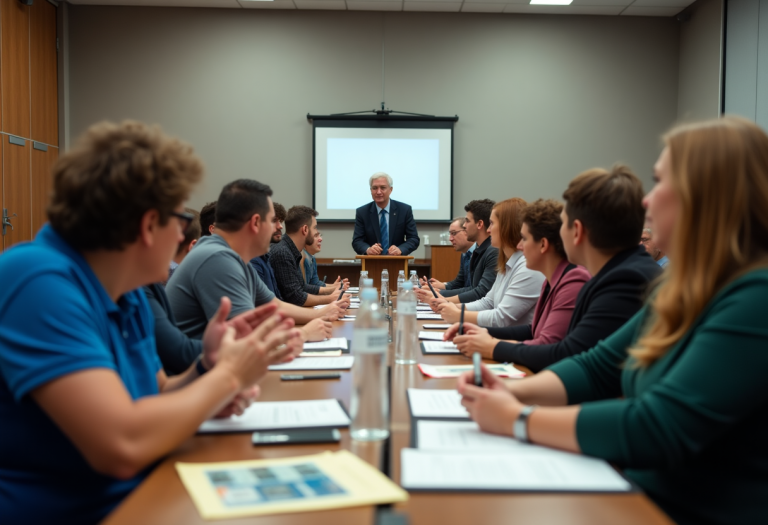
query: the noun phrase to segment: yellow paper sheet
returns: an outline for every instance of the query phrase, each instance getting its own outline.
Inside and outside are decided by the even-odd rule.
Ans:
[[[408,494],[379,471],[348,451],[326,452],[321,454],[289,458],[213,463],[176,463],[176,469],[203,519],[216,519],[284,513],[290,513],[397,502],[408,500]]]

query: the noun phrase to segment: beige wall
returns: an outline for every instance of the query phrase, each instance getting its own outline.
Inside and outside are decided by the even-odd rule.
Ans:
[[[685,121],[714,118],[720,115],[721,109],[723,17],[723,0],[697,0],[686,12],[691,17],[680,24],[680,52],[678,106],[678,120]]]
[[[454,216],[473,198],[560,197],[569,180],[583,169],[626,161],[649,185],[651,168],[659,152],[659,135],[677,118],[679,30],[676,20],[668,18],[347,12],[310,12],[69,6],[69,132],[74,138],[95,120],[134,118],[156,123],[193,144],[208,165],[207,181],[190,203],[197,207],[214,198],[223,184],[238,177],[254,177],[273,186],[276,200],[286,205],[311,204],[311,126],[304,117],[310,112],[318,114],[373,109],[382,99],[382,59],[384,55],[386,100],[390,109],[460,117],[455,133]],[[351,225],[325,225],[320,228],[326,233],[322,257],[351,257]],[[419,227],[435,241],[441,228]],[[392,197],[408,202],[396,189]],[[415,255],[423,258],[423,247]]]

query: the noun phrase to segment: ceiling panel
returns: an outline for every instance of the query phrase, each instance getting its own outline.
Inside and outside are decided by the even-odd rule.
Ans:
[[[635,0],[631,5],[631,7],[644,7],[648,6],[655,7],[686,7],[694,2],[694,0]]]
[[[506,5],[502,3],[489,3],[471,2],[465,1],[460,12],[492,13],[502,13]]]
[[[440,12],[458,12],[462,6],[461,2],[447,2],[437,1],[433,2],[415,1],[404,1],[404,11],[417,11]]]
[[[527,5],[529,2],[529,0],[464,0],[464,4],[473,3],[484,3],[488,4],[492,3],[509,4],[523,4]]]
[[[69,0],[71,4],[88,5],[136,6],[171,7],[197,7],[220,8],[241,8],[236,0]]]
[[[346,3],[349,10],[380,11],[402,11],[403,6],[403,2],[399,0],[397,1],[371,1],[347,0]]]
[[[240,5],[244,8],[249,9],[296,9],[296,7],[292,0],[259,1],[253,1],[239,0]]]
[[[298,10],[299,9],[334,10],[346,10],[346,5],[344,0],[293,0]]]
[[[623,6],[573,6],[531,5],[507,4],[504,13],[552,14],[573,15],[617,15],[626,8]]]
[[[578,6],[615,6],[624,8],[632,4],[632,0],[573,0],[569,7]],[[658,2],[663,0],[653,0]]]
[[[632,5],[625,10],[620,14],[628,16],[641,16],[664,17],[670,17],[675,15],[684,9],[684,7],[652,7],[636,6]]]

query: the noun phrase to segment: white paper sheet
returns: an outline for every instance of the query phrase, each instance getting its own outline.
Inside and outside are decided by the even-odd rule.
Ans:
[[[217,432],[233,432],[291,428],[332,427],[349,426],[350,419],[337,400],[333,399],[319,400],[270,402],[257,402],[253,404],[241,415],[223,419],[214,419],[206,421],[200,426],[198,432],[202,433]]]
[[[341,349],[346,350],[348,347],[347,339],[343,337],[336,337],[317,342],[308,342],[304,343],[303,348],[306,351]]]
[[[439,332],[419,332],[419,337],[421,340],[423,334],[431,335],[435,334],[439,336],[439,338],[423,341],[424,351],[425,354],[432,354],[436,353],[438,354],[451,353],[460,354],[459,350],[453,342],[443,342],[442,339],[443,334]]]
[[[432,312],[432,310],[430,306],[421,306],[417,305],[417,311]]]
[[[344,355],[337,357],[299,357],[288,363],[269,366],[269,370],[276,371],[299,370],[338,370],[351,369],[354,361],[354,356],[348,355]]]
[[[429,330],[429,329],[440,330],[446,330],[452,326],[451,324],[435,324],[425,323],[422,328]]]
[[[536,446],[537,450],[526,449],[515,452],[500,453],[420,450],[404,448],[401,452],[401,487],[408,489],[455,490],[505,490],[626,492],[632,486],[604,461]]]
[[[421,340],[428,342],[432,342],[437,341],[442,342],[444,332],[419,331],[418,338]],[[453,343],[449,343],[454,347]]]
[[[419,362],[418,366],[423,374],[435,378],[446,378],[459,377],[462,373],[473,370],[473,365],[431,365]],[[500,363],[490,363],[485,366],[497,376],[507,378],[524,378],[526,374],[512,365]]]
[[[449,421],[417,420],[417,442],[413,444],[414,448],[437,451],[468,451],[493,453],[512,452],[534,447],[533,445],[525,444],[508,437],[482,432],[474,421]]]
[[[411,413],[413,417],[469,418],[469,414],[461,404],[461,395],[455,390],[440,390],[418,389],[409,388],[407,392],[408,396]]]
[[[417,312],[417,320],[442,320],[442,318],[440,314],[428,312]]]

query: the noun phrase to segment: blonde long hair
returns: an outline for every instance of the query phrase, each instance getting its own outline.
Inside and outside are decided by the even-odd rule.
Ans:
[[[641,366],[648,366],[660,358],[689,331],[706,306],[725,285],[750,269],[764,264],[768,246],[768,135],[752,122],[735,116],[718,119],[674,128],[663,137],[670,154],[671,183],[679,199],[680,211],[668,251],[670,262],[652,304],[653,315],[645,333],[631,352]]]

